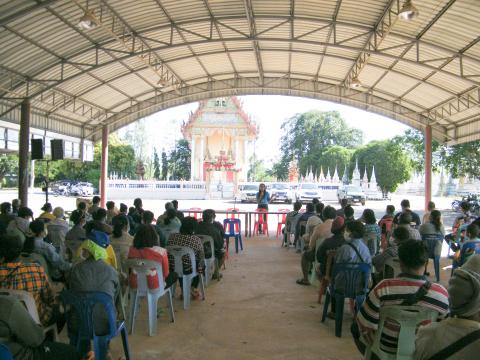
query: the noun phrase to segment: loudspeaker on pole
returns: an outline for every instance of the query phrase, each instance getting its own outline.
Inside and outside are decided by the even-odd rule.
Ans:
[[[56,160],[63,160],[64,158],[64,140],[60,139],[52,139],[51,142],[51,160],[55,161]]]
[[[31,160],[43,160],[44,156],[43,147],[43,139],[31,139]]]

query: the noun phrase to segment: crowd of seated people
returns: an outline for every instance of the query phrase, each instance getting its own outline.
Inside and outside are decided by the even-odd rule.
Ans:
[[[0,296],[0,304],[4,305],[0,311],[0,337],[8,339],[7,344],[16,359],[73,359],[93,356],[86,344],[84,354],[77,354],[76,349],[68,345],[54,342],[52,338],[45,338],[41,328],[55,324],[59,333],[67,322],[69,333],[78,331],[81,318],[71,309],[61,311],[61,289],[82,292],[105,292],[116,306],[120,319],[121,294],[127,286],[137,287],[136,275],[127,265],[128,259],[143,259],[158,262],[161,267],[166,288],[172,286],[178,279],[173,259],[167,252],[167,246],[185,246],[194,250],[198,275],[203,277],[205,252],[203,242],[195,234],[204,234],[213,237],[214,253],[206,254],[217,259],[213,279],[221,279],[220,269],[225,258],[223,225],[215,220],[215,210],[205,210],[201,224],[192,217],[186,217],[178,209],[178,201],[167,202],[165,214],[156,221],[153,212],[144,209],[141,199],[135,199],[131,209],[122,203],[119,210],[111,200],[107,204],[107,209],[101,208],[100,197],[94,196],[91,207],[87,207],[85,202],[79,202],[76,209],[70,214],[69,222],[65,220],[65,213],[62,207],[53,208],[49,202],[43,206],[41,216],[34,218],[32,209],[17,206],[16,213],[12,213],[12,204],[7,202],[0,205],[0,289],[23,290],[31,293],[36,305],[41,324],[35,324],[26,310],[10,299]],[[94,312],[95,331],[98,336],[108,333],[108,318],[103,307],[95,307]],[[160,280],[153,268],[148,278],[148,288],[158,288]],[[199,277],[192,281],[191,297],[199,299]],[[183,274],[192,272],[190,260],[183,258]],[[20,324],[31,337],[27,340],[23,334],[19,334]],[[49,236],[50,229],[58,229],[59,236]],[[12,325],[12,312],[18,319],[19,325]],[[50,348],[50,357],[43,355]]]

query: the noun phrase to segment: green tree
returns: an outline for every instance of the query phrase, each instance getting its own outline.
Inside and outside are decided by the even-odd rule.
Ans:
[[[451,175],[456,178],[464,176],[476,177],[480,177],[480,141],[475,141],[467,143],[455,145],[448,147],[444,147],[441,152],[441,159],[442,163]]]
[[[253,157],[250,160],[250,167],[247,174],[248,179],[252,181],[273,181],[275,180],[275,176],[272,170],[266,168],[266,167],[263,160],[259,159],[254,160]]]
[[[153,160],[154,174],[154,179],[159,180],[160,180],[161,174],[160,163],[159,159],[158,154],[155,147],[154,148]]]
[[[174,149],[170,152],[169,159],[169,171],[173,180],[181,180],[179,179],[190,180],[191,151],[187,140],[182,139],[177,141]]]
[[[308,153],[300,162],[300,173],[305,174],[312,169],[314,173],[319,174],[321,167],[326,175],[328,169],[333,177],[336,166],[337,168],[339,177],[342,178],[345,166],[349,167],[354,150],[342,146],[335,145],[329,146],[315,153]]]
[[[398,185],[407,181],[411,176],[411,160],[400,145],[390,140],[373,141],[355,151],[352,157],[351,170],[354,168],[356,159],[358,159],[359,169],[367,167],[367,171],[371,172],[372,166],[375,166],[375,170],[377,182],[385,196],[389,192],[393,192],[397,189]],[[369,177],[372,175],[369,172]]]
[[[4,178],[9,174],[13,174],[17,175],[18,171],[18,156],[15,154],[3,154],[1,155],[0,156],[0,183],[3,183]]]
[[[162,150],[161,158],[162,162],[161,169],[161,180],[167,180],[168,170],[168,159],[165,150]]]

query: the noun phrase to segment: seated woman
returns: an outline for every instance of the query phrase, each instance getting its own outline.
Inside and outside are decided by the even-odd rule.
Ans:
[[[110,236],[110,243],[114,250],[117,260],[117,262],[123,265],[128,256],[129,250],[133,243],[133,237],[129,233],[129,224],[127,216],[116,216],[113,220],[113,232]]]
[[[70,290],[82,292],[88,291],[93,292],[103,292],[109,295],[114,303],[118,294],[119,286],[119,278],[116,270],[106,262],[107,258],[106,244],[108,243],[108,237],[105,233],[98,231],[93,231],[85,241],[81,245],[82,256],[85,260],[78,263],[72,268],[69,278],[68,286]],[[107,315],[104,310],[103,306],[99,306],[94,309],[95,331],[97,335],[102,335],[109,332],[109,328]],[[80,321],[75,313],[71,312],[68,316],[68,324],[70,331],[75,332],[78,327],[78,322]],[[85,343],[85,352],[88,346]]]
[[[22,252],[19,259],[22,263],[37,263],[43,268],[48,279],[52,279],[51,278],[48,271],[48,263],[43,255],[34,252],[34,237],[28,237],[25,241],[23,247]]]
[[[372,209],[364,209],[361,219],[365,224],[365,231],[364,240],[369,250],[372,257],[377,254],[380,248],[381,238],[381,230],[376,220],[374,212]]]
[[[53,209],[51,203],[47,202],[48,203],[45,203],[41,209],[43,211],[38,218],[43,220],[45,222],[49,222],[55,219],[55,217],[52,213]]]
[[[157,262],[161,265],[164,279],[167,287],[171,286],[177,279],[176,273],[169,271],[169,262],[166,249],[159,246],[158,236],[153,226],[145,224],[141,224],[138,228],[133,241],[133,246],[130,247],[128,254],[128,259],[138,259],[151,260]],[[159,287],[159,283],[158,276],[154,268],[152,269],[148,277],[147,281],[149,289],[155,289]],[[136,274],[133,270],[129,277],[130,287],[135,288],[137,287],[137,279]]]
[[[102,231],[96,230],[92,230],[87,233],[87,240],[94,240],[101,246],[105,249],[106,253],[105,262],[109,265],[118,270],[118,266],[116,257],[115,252],[113,248],[110,243],[110,240],[108,234]],[[82,251],[82,246],[77,251],[74,261],[76,263],[85,260],[84,256],[85,252]]]
[[[33,252],[43,255],[46,260],[48,264],[48,271],[52,279],[61,279],[65,273],[71,269],[71,264],[65,260],[57,253],[55,248],[53,245],[43,241],[47,234],[46,225],[41,219],[37,219],[30,224],[30,229],[33,238],[34,246]]]
[[[69,229],[68,222],[64,218],[64,210],[60,207],[56,207],[53,211],[54,219],[47,223],[48,237],[49,242],[54,245],[58,253],[63,257],[65,257],[65,236]]]
[[[170,236],[170,234],[178,233],[180,229],[181,225],[181,221],[177,218],[175,209],[173,208],[169,208],[166,212],[164,220],[160,222],[157,221],[157,225],[160,230],[164,233],[167,240],[167,243]]]
[[[480,232],[480,228],[474,224],[469,224],[466,230],[466,241],[462,245],[459,254],[454,257],[454,262],[456,267],[458,266],[462,266],[472,255],[480,253],[480,237],[479,239]],[[472,243],[476,245],[473,250],[468,244]]]
[[[86,221],[86,213],[81,210],[74,210],[71,215],[70,218],[74,225],[67,233],[65,237],[66,255],[67,259],[71,261],[81,245],[86,238],[86,232],[84,228]],[[80,204],[85,204],[84,202]]]

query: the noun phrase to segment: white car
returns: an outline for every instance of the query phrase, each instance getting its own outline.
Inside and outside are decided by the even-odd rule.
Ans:
[[[258,185],[254,184],[246,184],[241,186],[240,191],[240,199],[242,203],[247,202],[256,202],[256,197],[258,190]]]
[[[278,201],[288,203],[292,203],[293,197],[292,193],[288,184],[280,183],[272,183],[268,190],[270,193],[271,197],[271,201],[274,202]]]
[[[303,184],[299,184],[296,190],[296,199],[297,201],[306,202],[312,202],[313,198],[321,199],[321,190],[320,190],[318,185],[313,183],[301,183]]]
[[[360,203],[361,205],[365,205],[366,199],[366,195],[363,190],[360,186],[351,185],[347,185],[342,187],[337,190],[337,196],[340,204],[343,199],[347,199],[349,205],[350,204]]]

